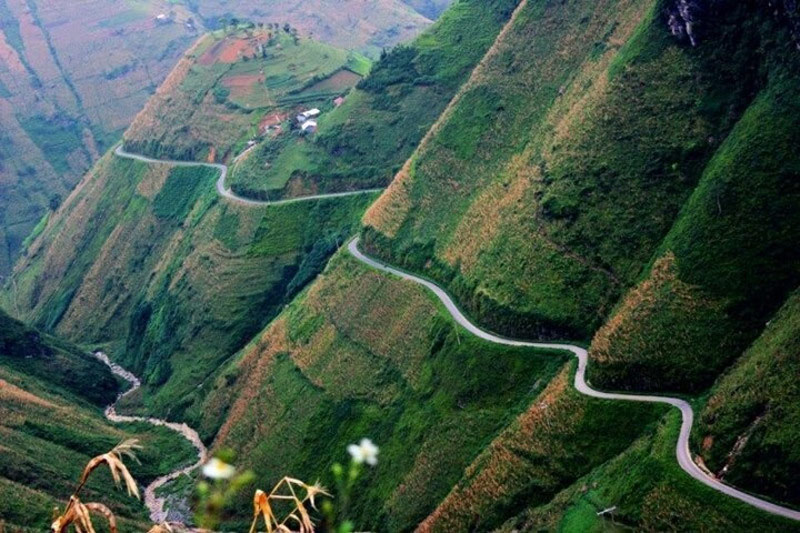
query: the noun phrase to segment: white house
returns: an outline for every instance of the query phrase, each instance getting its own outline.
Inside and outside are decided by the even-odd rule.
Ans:
[[[301,126],[301,131],[305,134],[312,134],[316,132],[317,128],[317,122],[314,120],[306,120]]]
[[[309,120],[320,115],[320,109],[314,108],[301,113],[296,117],[299,124],[300,123],[304,123]]]

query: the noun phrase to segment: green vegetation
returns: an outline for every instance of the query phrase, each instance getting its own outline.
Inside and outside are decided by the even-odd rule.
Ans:
[[[221,160],[238,154],[247,140],[261,137],[260,123],[271,116],[280,117],[284,121],[302,107],[332,107],[331,100],[346,91],[362,78],[356,72],[368,70],[370,61],[360,55],[305,38],[301,39],[281,30],[245,28],[206,35],[191,49],[124,136],[126,149],[160,158],[199,160],[213,154]],[[328,80],[340,80],[339,85]]]
[[[796,445],[800,423],[800,385],[788,376],[798,376],[800,365],[800,292],[795,291],[759,337],[730,371],[721,378],[702,412],[696,432],[696,447],[701,450],[707,465],[715,472],[725,470],[724,481],[749,490],[800,506],[800,459]]]
[[[42,382],[46,382],[53,387],[67,390],[73,395],[81,396],[90,402],[100,406],[110,403],[116,396],[119,386],[113,377],[102,363],[64,342],[31,329],[0,311],[0,359],[3,369],[25,375]]]
[[[454,4],[434,25],[412,42],[383,53],[366,78],[350,93],[342,106],[333,110],[323,107],[318,133],[310,138],[268,139],[249,157],[234,168],[230,181],[233,189],[239,194],[250,197],[269,198],[298,195],[310,191],[341,191],[385,186],[402,165],[489,47],[517,4],[516,0],[497,0],[491,1],[463,0]]]
[[[681,531],[742,532],[769,530],[782,531],[800,531],[796,522],[766,514],[702,485],[680,470],[675,460],[674,447],[680,423],[680,416],[674,410],[655,428],[646,432],[625,451],[577,481],[546,504],[529,506],[497,530],[506,533],[513,531],[581,531],[594,532],[639,530],[648,531]],[[603,516],[596,514],[613,508]]]
[[[3,444],[0,448],[0,521],[13,530],[18,526],[41,530],[48,528],[52,519],[51,512],[54,506],[64,504],[84,466],[90,458],[106,451],[125,438],[138,437],[146,449],[140,454],[142,465],[132,465],[132,473],[145,483],[193,459],[194,450],[185,440],[166,428],[154,428],[147,424],[127,424],[116,428],[102,418],[102,408],[115,399],[119,386],[104,364],[69,344],[33,330],[0,312],[0,432]],[[87,501],[104,500],[127,527],[142,530],[147,520],[147,512],[142,505],[115,488],[107,472],[92,479],[86,488]]]
[[[29,320],[81,343],[106,344],[113,355],[143,379],[148,390],[144,398],[131,398],[146,403],[147,412],[169,413],[170,418],[178,418],[198,403],[207,391],[197,385],[262,329],[323,267],[327,258],[355,230],[358,219],[375,196],[368,195],[259,208],[219,201],[214,185],[217,175],[213,169],[149,165],[109,155],[102,159],[64,209],[51,216],[49,225],[29,247],[25,263],[6,292],[9,306],[17,308]]]
[[[156,217],[163,219],[170,219],[181,224],[204,191],[206,193],[210,183],[214,182],[219,172],[214,169],[206,167],[199,168],[193,167],[173,167],[164,185],[153,200],[153,212]]]
[[[598,364],[591,367],[591,378],[606,387],[697,392],[709,386],[722,370],[749,345],[787,296],[800,282],[800,252],[795,244],[800,241],[800,184],[800,161],[792,134],[800,128],[800,83],[778,64],[767,87],[760,93],[707,166],[702,179],[658,252],[674,254],[675,271],[668,287],[659,294],[658,283],[641,289],[637,301],[621,307],[615,318],[596,336],[593,356]],[[653,268],[645,285],[660,277]],[[665,305],[667,297],[680,305]]]
[[[330,486],[328,466],[341,458],[347,445],[368,434],[380,447],[380,466],[366,473],[365,486],[350,510],[358,526],[379,530],[407,530],[423,519],[448,492],[470,462],[491,439],[539,394],[564,362],[566,355],[489,344],[459,330],[431,296],[415,285],[373,272],[342,251],[335,256],[313,289],[303,292],[236,360],[221,370],[204,409],[205,429],[217,427],[220,416],[226,419],[216,443],[237,450],[240,464],[253,469],[266,486],[290,471],[294,477],[320,478]],[[243,509],[250,508],[250,502],[242,502]]]
[[[48,159],[55,170],[60,173],[65,173],[72,170],[69,160],[75,150],[83,150],[83,129],[81,124],[65,114],[58,114],[51,117],[39,116],[27,117],[20,121],[26,132],[42,151],[47,154]],[[88,153],[83,155],[88,159]]]
[[[639,279],[726,136],[766,82],[765,70],[787,61],[786,32],[751,6],[731,6],[706,35],[707,46],[685,47],[670,35],[657,3],[608,2],[572,2],[568,5],[529,3],[435,136],[416,153],[402,187],[397,187],[368,213],[365,241],[373,251],[444,283],[479,321],[512,336],[589,338],[605,319],[619,297]]]

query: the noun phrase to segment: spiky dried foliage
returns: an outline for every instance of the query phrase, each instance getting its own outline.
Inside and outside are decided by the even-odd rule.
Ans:
[[[51,526],[51,533],[58,533],[66,532],[70,526],[73,526],[77,533],[96,533],[91,518],[91,512],[105,516],[104,517],[108,520],[110,533],[118,533],[115,515],[103,504],[92,502],[84,504],[73,494],[63,514],[54,521]]]
[[[141,449],[137,439],[129,439],[120,443],[110,451],[95,457],[88,462],[82,474],[79,485],[75,492],[76,495],[86,482],[93,471],[104,463],[108,465],[115,483],[119,486],[122,480],[124,480],[128,494],[140,500],[139,489],[134,479],[128,470],[123,461],[124,456],[138,462],[134,450]]]
[[[294,478],[284,477],[278,482],[268,494],[261,490],[256,490],[254,497],[254,512],[253,521],[249,533],[255,533],[259,518],[263,518],[268,533],[291,533],[295,531],[299,533],[314,533],[314,526],[306,505],[310,505],[312,509],[316,510],[316,496],[321,494],[327,496],[331,495],[317,483],[310,485]],[[287,501],[293,504],[293,508],[282,520],[278,518],[273,510],[271,502]],[[296,523],[299,529],[293,531],[289,526],[290,521]],[[305,491],[304,498],[299,498],[297,488]]]
[[[64,512],[54,520],[51,526],[51,533],[59,533],[66,532],[71,525],[77,533],[95,533],[90,514],[93,512],[102,515],[108,520],[111,533],[117,533],[116,518],[109,508],[102,504],[92,502],[84,504],[79,500],[78,495],[93,471],[104,463],[108,465],[115,483],[119,486],[122,480],[124,480],[128,494],[140,499],[139,489],[134,479],[123,462],[123,457],[128,457],[138,462],[133,450],[141,449],[137,439],[129,439],[122,442],[106,453],[95,457],[88,462],[82,474],[79,482]]]

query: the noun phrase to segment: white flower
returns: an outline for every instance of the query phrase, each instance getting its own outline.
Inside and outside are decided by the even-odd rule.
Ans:
[[[371,466],[375,466],[378,462],[377,457],[379,450],[377,446],[368,438],[363,438],[358,445],[352,444],[347,447],[347,451],[351,456],[353,461],[358,464],[366,463]]]
[[[232,477],[235,471],[234,467],[215,457],[203,466],[202,471],[205,476],[212,479],[226,479]]]

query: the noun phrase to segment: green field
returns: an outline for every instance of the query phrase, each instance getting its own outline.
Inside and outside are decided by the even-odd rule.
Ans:
[[[278,28],[240,25],[237,29],[230,28],[207,34],[189,51],[162,88],[162,92],[150,101],[123,137],[127,150],[155,157],[200,160],[213,152],[218,160],[231,159],[243,150],[248,140],[258,140],[263,145],[271,141],[259,128],[262,118],[274,114],[280,115],[285,136],[294,135],[289,130],[296,112],[315,107],[330,109],[334,98],[345,93],[368,72],[370,63],[364,56],[312,40]],[[319,88],[323,81],[341,78],[342,71],[354,73],[344,84]]]

